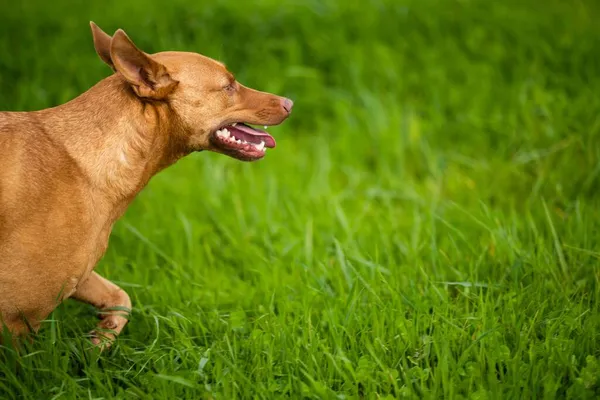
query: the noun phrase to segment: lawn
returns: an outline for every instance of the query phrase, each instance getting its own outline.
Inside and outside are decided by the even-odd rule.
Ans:
[[[110,34],[120,27],[145,51],[177,50],[196,51],[224,61],[243,84],[295,99],[294,113],[283,125],[269,129],[279,144],[258,163],[243,163],[215,153],[195,153],[155,177],[115,227],[108,252],[96,270],[128,291],[134,304],[133,317],[111,352],[93,353],[85,336],[95,324],[94,309],[69,300],[53,313],[24,353],[0,350],[0,399],[176,399],[309,398],[320,399],[465,398],[599,398],[600,392],[600,6],[594,1],[379,0],[368,2],[268,0],[249,2],[184,0],[76,2],[66,0],[2,2],[0,21],[0,110],[35,110],[68,101],[111,73],[94,52],[88,22],[92,19]]]

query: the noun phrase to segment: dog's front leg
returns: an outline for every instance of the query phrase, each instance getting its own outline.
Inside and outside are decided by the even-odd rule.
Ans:
[[[76,291],[71,297],[75,299],[92,305],[99,310],[99,317],[101,320],[97,325],[96,329],[92,332],[92,342],[96,345],[102,345],[102,349],[109,347],[116,337],[122,330],[126,324],[131,310],[131,302],[127,293],[119,287],[93,271],[87,280],[79,284]]]

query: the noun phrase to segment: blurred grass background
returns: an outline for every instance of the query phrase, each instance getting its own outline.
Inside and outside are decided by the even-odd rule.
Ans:
[[[94,53],[88,21],[93,20],[110,33],[122,27],[144,51],[178,50],[195,51],[224,61],[243,84],[295,99],[294,115],[281,126],[270,130],[279,146],[258,163],[247,164],[215,154],[194,154],[155,177],[114,229],[108,253],[97,270],[129,291],[136,310],[114,350],[99,357],[86,351],[85,333],[93,327],[93,309],[68,301],[52,315],[25,357],[6,352],[0,367],[0,392],[3,398],[465,398],[597,398],[600,394],[599,238],[600,140],[600,3],[592,1],[381,0],[368,2],[346,1],[133,1],[73,2],[68,0],[0,2],[0,110],[34,110],[69,101],[111,72]]]

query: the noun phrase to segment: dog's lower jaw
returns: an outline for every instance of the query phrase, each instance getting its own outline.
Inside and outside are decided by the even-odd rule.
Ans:
[[[215,147],[212,151],[220,154],[228,156],[235,159],[239,161],[248,162],[252,162],[257,161],[265,157],[265,152],[252,154],[246,154],[237,150],[219,148]]]

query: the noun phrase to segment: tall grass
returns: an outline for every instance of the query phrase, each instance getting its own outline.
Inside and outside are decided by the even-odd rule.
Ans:
[[[93,327],[93,310],[69,300],[55,311],[24,355],[5,350],[0,357],[0,392],[3,398],[421,398],[597,398],[600,394],[599,214],[600,164],[600,31],[598,6],[592,1],[339,1],[174,1],[36,2],[29,0],[0,7],[0,109],[33,110],[67,101],[110,73],[94,53],[87,22],[92,19],[109,33],[120,27],[145,51],[178,50],[195,51],[223,60],[244,84],[295,99],[294,115],[283,125],[272,129],[279,146],[258,163],[245,164],[216,154],[194,154],[154,178],[114,229],[109,250],[97,270],[126,289],[134,302],[133,318],[112,351],[101,356],[89,351],[85,333]]]

